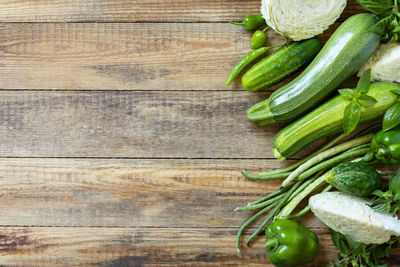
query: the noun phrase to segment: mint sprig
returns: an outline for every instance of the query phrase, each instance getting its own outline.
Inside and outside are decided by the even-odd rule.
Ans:
[[[355,130],[359,123],[361,116],[361,108],[363,107],[367,108],[372,106],[376,104],[378,100],[366,94],[369,92],[371,81],[371,69],[369,69],[363,73],[355,89],[343,89],[339,90],[339,94],[344,98],[350,102],[346,107],[344,112],[343,123],[343,129],[345,134],[348,135]]]

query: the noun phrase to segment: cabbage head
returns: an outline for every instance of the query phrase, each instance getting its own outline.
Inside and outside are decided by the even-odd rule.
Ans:
[[[268,25],[280,34],[296,41],[311,38],[321,33],[325,30],[337,20],[345,8],[347,1],[345,0],[262,0],[261,12]]]
[[[357,76],[361,76],[362,72],[368,69],[371,69],[371,79],[374,81],[379,81],[400,82],[400,44],[395,41],[392,41],[386,44],[381,44],[377,51],[375,53],[367,62],[361,69]]]

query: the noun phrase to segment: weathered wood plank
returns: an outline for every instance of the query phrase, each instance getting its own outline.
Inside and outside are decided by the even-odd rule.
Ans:
[[[237,205],[245,203],[275,189],[280,182],[251,182],[240,176],[239,169],[244,168],[254,171],[278,166],[277,161],[245,160],[139,160],[5,159],[0,162],[0,186],[1,190],[0,213],[0,225],[14,225],[10,227],[0,227],[0,264],[18,266],[47,266],[64,265],[67,261],[69,266],[129,266],[134,263],[140,266],[172,266],[176,265],[228,266],[260,266],[267,263],[263,247],[263,237],[258,238],[249,250],[244,248],[241,255],[236,254],[234,243],[237,228],[251,213],[234,213],[232,209]],[[300,221],[319,234],[320,240],[320,251],[317,261],[311,266],[320,266],[335,257],[336,251],[331,243],[327,227],[310,214]],[[393,265],[398,263],[399,249],[392,258]],[[41,227],[25,227],[32,224]],[[59,227],[42,227],[49,225]]]
[[[81,228],[71,228],[1,227],[0,232],[0,264],[4,266],[65,266],[66,262],[70,266],[220,266],[271,266],[262,247],[264,242],[261,237],[250,249],[244,248],[241,254],[236,253],[234,242],[236,230],[228,227],[218,228]],[[320,253],[313,266],[320,266],[336,256],[336,250],[332,245],[326,230],[314,229],[320,232]],[[396,262],[395,255],[393,261]]]
[[[236,231],[228,227],[220,228],[82,228],[71,228],[1,227],[0,232],[0,264],[6,266],[65,266],[66,262],[70,266],[244,266],[271,266],[264,251],[264,239],[260,237],[251,248],[243,248],[241,254],[236,253],[234,242]],[[311,228],[319,234],[320,246],[318,257],[310,266],[323,266],[331,260],[335,259],[337,251],[333,246],[329,235],[326,230]],[[400,249],[393,251],[389,266],[399,266]]]
[[[267,170],[281,165],[275,160],[150,160],[140,159],[136,160],[68,159],[1,159],[0,164],[0,225],[24,226],[28,225],[43,226],[82,226],[155,227],[238,227],[250,216],[252,212],[233,212],[234,208],[245,204],[277,189],[280,181],[271,182],[249,181],[239,173],[244,168],[254,171]],[[321,226],[317,219],[308,221],[310,225]]]
[[[95,22],[199,22],[226,22],[232,20],[241,20],[244,15],[260,13],[261,0],[190,0],[138,0],[134,1],[128,0],[88,0],[84,1],[76,0],[13,0],[13,1],[0,1],[0,22],[86,22],[90,21]],[[361,9],[354,0],[350,0],[347,8],[343,16],[343,18],[360,11]]]
[[[0,25],[0,89],[45,89],[84,90],[243,90],[239,79],[227,89],[224,85],[229,73],[238,60],[249,51],[250,34],[233,25],[227,24],[203,23],[184,24],[180,23],[97,23],[78,23],[66,24],[62,23],[14,24],[5,23]],[[270,44],[274,45],[284,42],[283,38],[270,30]],[[321,36],[322,41],[327,39],[337,24],[326,34]],[[271,89],[278,88],[281,84]]]
[[[248,120],[245,112],[247,108],[267,96],[263,94],[251,94],[246,92],[176,91],[56,91],[26,91],[22,93],[14,91],[0,91],[0,135],[3,139],[0,143],[0,157],[121,157],[144,158],[273,158],[271,151],[272,136],[280,129],[279,125],[264,127],[257,127]]]

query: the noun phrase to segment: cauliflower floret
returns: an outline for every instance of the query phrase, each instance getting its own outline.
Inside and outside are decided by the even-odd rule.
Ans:
[[[336,231],[349,236],[354,240],[366,244],[379,244],[387,242],[392,235],[400,235],[400,221],[394,217],[387,213],[378,212],[370,208],[368,200],[340,192],[326,192],[314,196],[310,198],[309,203],[312,211],[319,219],[331,228]]]
[[[366,63],[359,71],[358,76],[360,77],[365,70],[371,69],[371,77],[373,81],[379,81],[400,82],[400,45],[396,41],[392,41],[386,44],[381,44],[377,51],[375,53]]]
[[[293,0],[289,1],[285,0],[262,0],[261,12],[267,23],[271,27],[277,32],[294,40],[297,41],[313,37],[321,33],[337,20],[343,11],[347,3],[347,0]]]

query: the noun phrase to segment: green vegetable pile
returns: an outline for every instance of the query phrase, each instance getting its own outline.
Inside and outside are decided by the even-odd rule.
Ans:
[[[254,105],[247,110],[247,117],[258,126],[279,122],[288,124],[274,137],[272,151],[276,158],[283,161],[297,154],[309,145],[321,139],[327,139],[326,143],[308,156],[284,168],[253,174],[243,169],[242,174],[249,179],[265,181],[283,179],[281,186],[278,190],[234,210],[255,212],[239,229],[236,240],[236,245],[239,253],[244,232],[249,226],[262,217],[261,223],[246,241],[247,246],[264,230],[266,239],[265,247],[271,262],[277,266],[299,266],[311,263],[316,258],[318,251],[318,235],[295,221],[311,211],[330,228],[332,241],[340,252],[337,259],[327,266],[379,266],[382,259],[389,257],[392,251],[400,242],[400,222],[397,215],[400,210],[400,171],[399,167],[400,161],[400,84],[383,81],[371,83],[371,70],[367,69],[361,76],[355,88],[340,88],[341,84],[359,71],[375,52],[380,44],[393,40],[400,43],[400,16],[397,0],[356,0],[359,4],[371,13],[357,14],[344,21],[323,46],[317,38],[310,36],[300,41],[289,41],[277,46],[278,50],[266,55],[273,46],[266,46],[270,27],[274,29],[285,27],[290,32],[313,32],[290,23],[291,13],[283,14],[284,10],[268,10],[264,15],[278,14],[287,21],[268,26],[273,18],[256,15],[246,16],[242,22],[233,24],[242,25],[246,31],[254,31],[250,44],[251,51],[236,64],[225,83],[227,87],[247,69],[242,77],[242,86],[251,92],[268,89],[284,80],[305,65],[309,64],[295,79],[273,92],[269,98]],[[321,19],[316,17],[309,17],[308,25],[312,25],[312,19]],[[327,18],[325,25],[332,24],[332,18]],[[329,8],[333,8],[334,1],[328,0]],[[271,2],[270,6],[278,6],[279,2]],[[266,1],[262,3],[266,6],[270,3]]]

